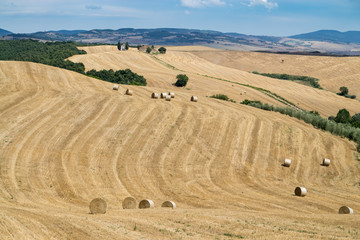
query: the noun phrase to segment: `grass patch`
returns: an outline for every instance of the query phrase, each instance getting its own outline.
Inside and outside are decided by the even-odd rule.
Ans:
[[[213,98],[221,100],[228,101],[236,103],[236,101],[235,101],[227,96],[228,95],[222,94],[216,94],[209,97],[212,98]]]
[[[230,238],[235,237],[241,239],[245,238],[241,235],[236,235],[228,233],[224,233],[223,235],[228,237],[232,237]]]

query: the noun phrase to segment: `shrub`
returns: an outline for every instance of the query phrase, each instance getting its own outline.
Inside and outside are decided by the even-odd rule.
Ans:
[[[338,111],[337,115],[334,119],[335,122],[340,123],[349,123],[351,120],[351,116],[349,112],[346,109],[342,109]]]
[[[97,71],[93,69],[87,72],[86,71],[86,75],[100,79],[106,81],[114,83],[131,85],[135,85],[146,86],[146,80],[144,77],[132,72],[130,69],[120,70],[116,71],[116,72],[111,69],[109,70],[105,70]]]
[[[161,46],[158,50],[161,54],[165,54],[167,50],[166,48],[162,47]]]
[[[234,103],[237,101],[235,101],[227,96],[228,95],[222,94],[218,94],[210,96],[210,98],[214,98],[227,101],[234,102]]]
[[[223,94],[215,94],[217,95],[213,95],[209,97],[214,98],[227,101],[229,100],[229,97],[227,95]]]
[[[186,86],[187,83],[189,79],[187,76],[188,75],[182,74],[178,74],[176,77],[177,81],[175,82],[175,86],[179,87],[183,87]]]
[[[339,95],[344,96],[348,94],[348,92],[349,92],[347,87],[344,86],[340,87],[339,91],[340,89],[340,93],[338,93]]]

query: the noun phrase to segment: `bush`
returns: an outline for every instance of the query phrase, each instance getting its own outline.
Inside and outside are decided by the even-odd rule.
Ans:
[[[351,120],[351,116],[349,112],[346,109],[342,109],[338,111],[337,115],[334,119],[335,122],[340,123],[349,123]]]
[[[227,101],[234,102],[234,103],[237,101],[235,101],[227,96],[228,95],[222,94],[218,94],[210,96],[210,98],[214,98]]]
[[[227,101],[229,100],[229,97],[227,95],[223,94],[215,94],[217,95],[213,95],[209,97],[214,98]]]
[[[175,82],[175,86],[179,87],[183,87],[186,86],[187,83],[189,79],[187,76],[188,75],[182,74],[178,74],[176,77],[177,81]]]
[[[167,50],[166,48],[162,47],[161,46],[158,50],[161,54],[165,54]]]
[[[340,93],[337,94],[343,96],[344,96],[348,94],[349,91],[347,87],[343,86],[341,87],[340,87],[339,91],[340,89]]]
[[[111,69],[109,70],[105,70],[97,71],[93,69],[87,72],[86,71],[86,75],[100,79],[106,81],[114,83],[132,85],[146,86],[146,80],[144,77],[132,72],[130,69],[120,70],[115,72]]]

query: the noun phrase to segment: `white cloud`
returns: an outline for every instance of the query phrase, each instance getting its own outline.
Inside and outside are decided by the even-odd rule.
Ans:
[[[275,2],[270,1],[266,0],[250,0],[248,6],[263,5],[268,9],[270,10],[274,8],[277,8],[278,6],[279,5]]]
[[[225,5],[225,2],[221,0],[181,0],[182,5],[186,7],[195,8],[199,8],[203,7],[214,6]]]
[[[92,1],[92,4],[88,4],[88,0],[35,0],[0,0],[0,15],[33,15],[72,16],[90,16],[113,17],[120,17],[141,18],[149,14],[147,11],[123,6],[112,1],[96,0]]]

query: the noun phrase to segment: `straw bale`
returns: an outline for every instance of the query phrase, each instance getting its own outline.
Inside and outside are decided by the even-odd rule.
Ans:
[[[198,101],[198,97],[196,96],[192,96],[191,99],[191,101],[196,102]]]
[[[155,207],[154,206],[154,202],[152,200],[146,199],[141,201],[140,200],[139,207],[140,209],[151,208]]]
[[[324,158],[322,162],[322,166],[329,166],[331,161],[329,160],[331,159]]]
[[[91,201],[89,206],[90,212],[90,213],[95,214],[105,214],[107,211],[108,207],[107,203],[104,199],[100,198],[96,198]]]
[[[166,201],[162,203],[161,207],[167,207],[175,209],[176,207],[176,206],[175,202],[171,201]]]
[[[306,196],[307,192],[306,188],[302,187],[296,187],[295,191],[295,195],[297,196],[301,196],[302,197]]]
[[[125,94],[128,95],[132,96],[133,95],[133,91],[129,89],[127,89]]]
[[[124,199],[122,203],[123,210],[124,209],[136,209],[137,207],[137,201],[132,197],[128,197]]]
[[[341,208],[340,206],[339,213],[340,214],[353,214],[353,209],[347,206],[342,206]]]

